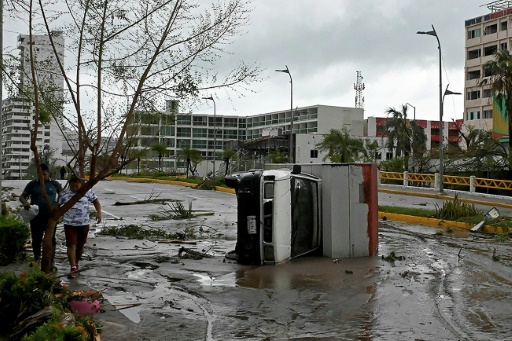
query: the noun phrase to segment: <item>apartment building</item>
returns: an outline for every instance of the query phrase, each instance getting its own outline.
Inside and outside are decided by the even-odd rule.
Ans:
[[[484,74],[483,65],[494,58],[494,54],[499,50],[511,49],[512,27],[512,1],[493,1],[486,5],[490,13],[474,18],[465,21],[466,36],[465,45],[465,77],[464,124],[480,129],[493,130],[494,136],[503,142],[508,144],[508,128],[507,117],[493,103],[492,91],[489,84],[480,85],[481,81],[490,75]]]
[[[285,110],[251,116],[231,116],[204,114],[186,114],[178,113],[178,102],[170,99],[166,104],[166,110],[161,113],[140,113],[132,126],[132,139],[134,147],[147,150],[146,158],[149,165],[156,168],[158,160],[157,152],[151,150],[151,146],[155,144],[164,144],[168,146],[167,153],[163,156],[161,166],[167,169],[179,169],[185,167],[185,162],[177,157],[179,150],[186,148],[199,150],[206,161],[200,167],[199,173],[205,174],[212,171],[215,152],[216,170],[222,163],[222,153],[227,142],[256,140],[263,137],[289,135],[291,124],[291,110]],[[363,109],[339,107],[322,105],[316,105],[294,109],[293,134],[326,134],[332,128],[350,127],[353,121],[363,119]]]
[[[182,148],[198,149],[206,160],[198,166],[198,171],[202,175],[212,172],[215,152],[216,171],[223,167],[222,153],[226,146],[237,150],[240,146],[251,150],[253,159],[247,168],[259,168],[265,163],[269,152],[277,148],[288,151],[291,122],[291,110],[278,111],[250,116],[230,116],[206,114],[179,114],[178,101],[167,101],[165,112],[139,113],[132,127],[132,142],[134,147],[147,150],[143,167],[158,168],[158,153],[150,148],[155,144],[165,144],[168,152],[163,156],[161,165],[165,170],[174,169],[183,170],[186,162],[176,157]],[[316,146],[331,129],[347,129],[352,136],[377,142],[380,148],[376,156],[378,162],[395,157],[394,152],[387,149],[384,127],[388,117],[371,117],[364,119],[364,109],[321,105],[306,106],[293,110],[293,131],[292,152],[296,163],[313,163],[322,162],[325,154],[319,151]],[[440,138],[439,121],[415,120],[425,131],[427,138],[427,150],[439,148]],[[445,134],[444,145],[460,143],[458,131],[462,124],[462,119],[455,122],[444,122],[444,130]],[[128,172],[133,172],[141,166],[134,163],[129,166]]]
[[[2,143],[1,147],[3,176],[7,179],[23,179],[26,175],[25,171],[28,167],[33,156],[30,147],[30,140],[34,124],[34,112],[32,102],[22,96],[18,96],[2,100],[2,113],[1,117],[2,123]],[[62,75],[54,70],[59,70],[50,43],[50,37],[46,35],[34,35],[31,42],[34,47],[37,77],[39,82],[47,89],[51,89],[56,96],[62,96],[64,81]],[[53,119],[49,124],[40,125],[36,143],[42,154],[50,152],[57,156],[61,155],[62,147],[62,137]],[[30,81],[30,57],[29,53],[30,40],[28,35],[18,35],[18,45],[20,61],[20,87]],[[51,34],[56,44],[59,55],[63,61],[64,51],[64,38],[62,32],[56,31]]]

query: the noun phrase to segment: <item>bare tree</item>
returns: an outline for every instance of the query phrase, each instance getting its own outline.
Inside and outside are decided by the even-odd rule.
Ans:
[[[62,0],[64,5],[55,7],[53,0],[26,0],[30,45],[29,72],[23,76],[28,82],[16,89],[19,96],[31,99],[35,113],[35,124],[32,131],[31,150],[37,165],[42,164],[36,142],[39,126],[51,119],[58,125],[75,156],[68,164],[78,176],[87,181],[70,201],[60,207],[51,206],[51,216],[43,244],[42,270],[49,273],[51,265],[51,239],[56,221],[99,181],[118,171],[133,158],[119,160],[121,155],[135,155],[126,150],[127,131],[137,111],[152,111],[162,108],[165,99],[176,98],[191,103],[202,96],[201,91],[227,88],[239,93],[248,89],[250,83],[258,80],[260,70],[257,66],[241,63],[225,74],[218,72],[215,66],[224,53],[224,47],[243,32],[243,28],[248,24],[250,0],[227,0],[212,4],[190,0]],[[36,63],[37,48],[32,41],[36,34],[48,34],[58,67],[54,79],[63,79],[64,92],[46,82],[38,74],[41,63]],[[55,41],[54,32],[62,32],[66,38],[66,65]],[[15,81],[11,71],[5,70],[4,76]],[[111,150],[105,155],[105,145],[112,144]],[[50,204],[49,197],[45,194],[46,202]],[[44,179],[39,170],[38,179]]]

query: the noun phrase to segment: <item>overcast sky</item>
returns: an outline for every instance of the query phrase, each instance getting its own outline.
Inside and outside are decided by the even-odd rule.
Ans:
[[[442,66],[443,90],[449,82],[451,91],[464,92],[465,20],[489,13],[484,1],[466,0],[256,0],[253,4],[252,21],[247,34],[241,37],[230,47],[236,54],[230,57],[234,60],[256,61],[266,69],[263,74],[266,80],[253,86],[255,93],[246,93],[245,98],[235,98],[230,102],[226,100],[227,94],[217,93],[217,113],[248,115],[290,109],[290,87],[288,74],[274,71],[289,66],[293,79],[293,107],[298,107],[320,104],[349,107],[355,107],[355,95],[356,71],[361,71],[365,88],[363,92],[365,116],[385,116],[385,110],[390,107],[400,108],[401,104],[409,103],[416,107],[416,118],[439,120],[439,58],[436,37],[416,34],[417,31],[428,31],[434,25],[441,43],[443,61]],[[445,97],[444,120],[459,119],[463,117],[463,95]],[[411,119],[414,111],[409,107]]]
[[[355,95],[356,71],[361,71],[365,88],[363,92],[364,99],[365,117],[373,116],[384,117],[387,108],[392,107],[399,109],[402,104],[409,103],[416,107],[416,118],[439,120],[439,63],[436,37],[425,35],[417,35],[416,31],[428,31],[434,25],[441,43],[443,62],[443,90],[449,82],[451,91],[464,92],[465,20],[489,13],[484,1],[470,0],[260,0],[254,0],[250,26],[246,27],[247,33],[239,38],[228,49],[234,53],[221,60],[223,65],[235,64],[240,60],[250,63],[256,63],[265,69],[262,74],[264,81],[250,87],[254,92],[246,92],[244,98],[221,91],[212,94],[216,100],[218,115],[250,115],[290,109],[290,87],[288,74],[274,71],[289,66],[293,80],[293,108],[319,104],[348,107],[355,107]],[[463,118],[463,95],[445,97],[444,121]],[[7,22],[4,28],[4,44],[14,46],[16,35],[23,32],[17,32]],[[213,113],[212,103],[205,101],[195,113]],[[414,114],[411,107],[410,118]]]

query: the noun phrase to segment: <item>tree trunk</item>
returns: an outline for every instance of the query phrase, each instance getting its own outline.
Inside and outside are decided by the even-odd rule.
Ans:
[[[47,274],[51,272],[53,248],[52,241],[55,231],[58,218],[56,217],[55,212],[51,212],[47,227],[45,233],[42,245],[42,253],[41,266],[41,270]]]

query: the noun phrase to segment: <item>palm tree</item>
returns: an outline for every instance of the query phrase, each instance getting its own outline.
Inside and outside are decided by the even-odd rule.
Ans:
[[[162,143],[158,143],[156,144],[151,146],[151,149],[157,153],[158,157],[158,166],[160,171],[162,170],[161,163],[163,156],[167,151],[167,145]]]
[[[177,154],[177,158],[180,160],[185,160],[187,164],[186,171],[186,176],[188,179],[189,172],[190,170],[193,174],[195,172],[199,163],[204,160],[199,150],[187,148],[182,148],[184,149],[179,150]]]
[[[420,158],[426,150],[426,144],[427,138],[422,127],[417,124],[416,121],[410,121],[407,117],[408,105],[402,105],[401,111],[399,111],[394,108],[388,108],[386,111],[388,118],[384,127],[385,132],[388,139],[386,143],[386,146],[390,152],[395,148],[397,157],[403,157],[405,167],[408,168],[409,155],[412,153],[415,159]]]
[[[271,163],[286,163],[288,160],[289,159],[287,154],[284,152],[283,152],[276,148],[270,152],[268,156]]]
[[[225,175],[227,175],[229,170],[230,162],[235,156],[237,152],[236,150],[232,149],[227,149],[223,151],[223,157],[225,165]]]
[[[329,133],[324,135],[324,138],[322,142],[316,144],[316,147],[321,151],[327,151],[327,155],[323,158],[324,162],[328,158],[332,162],[340,163],[353,162],[358,158],[360,154],[364,155],[365,151],[364,145],[361,139],[351,137],[347,129],[343,127],[341,130],[331,129]]]
[[[367,140],[364,140],[364,152],[361,159],[364,162],[375,162],[376,157],[376,153],[377,153],[379,149],[379,145],[377,141],[373,141],[369,139],[365,139]]]
[[[466,133],[459,129],[459,133],[465,144],[465,148],[455,147],[447,155],[448,157],[447,162],[448,166],[455,169],[464,171],[471,170],[475,176],[475,172],[487,172],[484,176],[489,178],[489,172],[494,171],[501,170],[507,167],[508,163],[507,155],[507,151],[492,135],[492,130],[486,130],[478,129],[468,125]]]
[[[509,155],[512,155],[512,143],[510,143],[510,137],[512,133],[512,119],[509,117],[512,112],[512,56],[507,49],[503,49],[496,52],[494,59],[487,62],[482,66],[484,75],[490,75],[490,79],[483,79],[480,83],[480,85],[485,85],[489,80],[491,88],[494,93],[493,101],[495,106],[498,108],[503,119],[508,121],[509,149]]]

